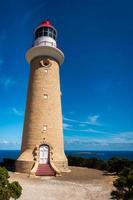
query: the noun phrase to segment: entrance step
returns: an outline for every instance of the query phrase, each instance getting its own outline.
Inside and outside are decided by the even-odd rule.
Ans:
[[[40,164],[39,163],[38,168],[35,175],[38,176],[55,176],[56,175],[55,171],[51,168],[49,164]]]

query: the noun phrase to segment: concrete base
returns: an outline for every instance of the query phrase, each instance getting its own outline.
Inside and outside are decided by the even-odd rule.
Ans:
[[[25,173],[30,174],[28,173],[35,174],[36,172],[37,167],[38,169],[38,161],[35,162],[34,159],[33,155],[33,151],[32,149],[28,149],[22,153],[17,160],[15,165],[16,167],[16,172]],[[52,166],[54,164],[55,167],[53,168],[57,169],[54,171],[59,171],[60,173],[63,172],[70,172],[70,171],[68,167],[68,162],[66,156],[64,155],[63,159],[57,160],[53,160],[50,162]]]
[[[15,171],[17,172],[30,174],[30,172],[33,166],[34,162],[35,161],[25,161],[17,160],[15,166]]]
[[[16,172],[26,173],[30,173],[31,170],[34,164],[33,156],[32,154],[33,150],[29,149],[27,149],[27,150],[20,154],[19,158],[16,160],[15,167]]]
[[[15,164],[16,168],[15,166],[15,171],[18,172],[23,173],[27,173],[27,174],[31,173],[31,171],[35,162],[33,161],[27,161],[21,160],[17,160]],[[54,162],[55,165],[60,172],[70,172],[70,170],[69,170],[67,162]]]

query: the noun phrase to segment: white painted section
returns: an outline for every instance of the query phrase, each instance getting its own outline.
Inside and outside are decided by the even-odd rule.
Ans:
[[[40,145],[39,152],[39,164],[47,164],[48,162],[48,156],[49,150],[48,146],[44,145],[42,145],[41,147]]]
[[[29,64],[30,64],[30,63],[35,57],[42,56],[46,56],[51,57],[58,61],[59,64],[62,64],[64,61],[64,56],[63,52],[59,49],[55,47],[47,46],[36,46],[31,48],[27,51],[26,55],[26,59]]]
[[[43,128],[44,131],[48,130],[47,129],[47,125],[44,125]]]
[[[38,38],[34,41],[34,46],[49,46],[56,47],[57,45],[56,46],[56,42],[53,38],[46,36],[42,36]]]

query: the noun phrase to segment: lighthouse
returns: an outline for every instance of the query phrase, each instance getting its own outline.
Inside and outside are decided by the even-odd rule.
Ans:
[[[16,171],[26,173],[30,173],[39,176],[56,175],[62,172],[68,172],[68,163],[64,151],[63,131],[62,120],[61,98],[60,81],[60,74],[59,76],[60,66],[64,60],[64,54],[57,46],[56,39],[57,41],[57,31],[50,22],[51,21],[46,20],[37,27],[34,32],[34,40],[33,45],[26,53],[26,59],[30,66],[30,70],[28,90],[23,131],[21,150],[21,152],[16,162]]]

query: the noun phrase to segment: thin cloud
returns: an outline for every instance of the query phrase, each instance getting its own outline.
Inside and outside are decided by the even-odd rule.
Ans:
[[[121,132],[115,133],[112,137],[113,141],[116,142],[133,142],[133,131],[124,131],[126,132]]]
[[[23,116],[23,112],[15,108],[12,108],[12,113],[18,116]]]
[[[98,121],[100,116],[98,115],[91,115],[93,116],[89,116],[88,119],[88,123],[92,125],[100,125],[100,123]]]
[[[80,121],[68,118],[64,117],[63,118],[64,121],[75,122],[77,123],[80,122]]]
[[[4,87],[6,89],[10,88],[9,87],[14,85],[15,83],[15,81],[11,78],[0,78],[0,85]]]
[[[20,143],[15,141],[2,140],[0,141],[0,145],[10,145],[8,144],[13,145],[20,145]]]
[[[88,133],[104,134],[111,134],[113,133],[105,131],[93,129],[92,128],[86,129],[78,129],[77,127],[77,129],[70,126],[68,127],[66,127],[68,128],[64,130],[68,130],[74,132]]]
[[[16,141],[15,141],[1,140],[0,143],[0,149],[20,149],[20,143]]]
[[[79,131],[90,133],[95,133],[108,134],[113,134],[110,132],[99,130],[88,128],[90,129],[84,129]]]
[[[111,144],[131,144],[133,145],[133,131],[129,131],[131,132],[123,132],[119,133],[119,132],[117,133],[108,135],[108,137],[106,138],[100,137],[102,138],[98,138],[95,136],[87,137],[79,136],[75,137],[71,136],[65,136],[65,142],[68,144],[74,144],[79,143],[77,144],[87,145],[91,144],[91,145],[93,144],[94,146],[94,144],[98,146],[98,145],[107,146]],[[133,148],[133,146],[131,147]]]
[[[72,126],[73,125],[71,125],[67,123],[63,123],[63,126],[64,130],[70,130]]]
[[[63,119],[64,121],[76,123],[80,126],[90,125],[97,126],[102,126],[102,124],[98,122],[98,120],[100,116],[98,115],[92,115],[94,116],[89,116],[88,119],[89,120],[83,121],[78,120],[65,117],[63,117]]]
[[[133,150],[133,141],[127,142],[122,141],[120,142],[116,142],[103,139],[88,138],[80,137],[65,137],[65,148],[70,150],[74,150],[75,149],[79,150],[80,147],[80,150],[113,150],[111,149],[116,150]]]

